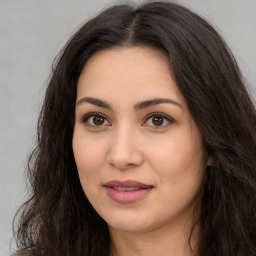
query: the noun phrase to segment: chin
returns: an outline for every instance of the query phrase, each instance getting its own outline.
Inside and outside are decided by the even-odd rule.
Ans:
[[[134,233],[139,232],[143,232],[149,230],[153,226],[152,223],[150,223],[147,221],[153,218],[150,218],[141,216],[140,217],[138,213],[133,215],[127,216],[122,215],[116,216],[114,214],[110,217],[112,218],[105,218],[105,222],[106,221],[108,225],[110,230],[112,229],[117,230],[124,232]]]
[[[146,225],[133,223],[131,222],[127,223],[113,223],[113,225],[108,224],[110,230],[112,229],[117,230],[122,232],[133,233],[145,232],[145,231],[149,230],[149,227]]]

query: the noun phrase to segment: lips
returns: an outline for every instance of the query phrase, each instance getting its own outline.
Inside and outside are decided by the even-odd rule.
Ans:
[[[152,185],[143,184],[143,183],[137,181],[129,180],[125,181],[113,180],[104,184],[105,189],[106,188],[107,192],[111,199],[119,203],[133,203],[147,195],[150,192],[153,187]]]

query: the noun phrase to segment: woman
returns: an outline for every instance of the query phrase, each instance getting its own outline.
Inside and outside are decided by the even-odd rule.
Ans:
[[[83,25],[69,41],[55,63],[38,124],[38,144],[30,158],[28,172],[31,185],[31,196],[20,209],[21,215],[16,235],[18,247],[29,255],[102,255],[118,256],[131,255],[197,255],[233,255],[256,255],[256,204],[255,133],[256,121],[255,108],[245,88],[240,71],[230,51],[216,31],[204,20],[185,8],[173,3],[151,2],[136,8],[130,5],[122,5],[111,7]]]

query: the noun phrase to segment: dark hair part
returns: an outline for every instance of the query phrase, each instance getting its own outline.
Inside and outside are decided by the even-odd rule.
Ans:
[[[203,256],[242,256],[256,255],[256,132],[255,134],[256,118],[255,108],[245,88],[241,74],[232,54],[218,33],[203,19],[189,10],[179,5],[165,2],[151,2],[135,8],[131,5],[118,5],[107,9],[81,27],[68,42],[54,65],[39,120],[37,146],[30,157],[28,174],[31,185],[31,196],[19,210],[20,219],[16,235],[17,244],[20,249],[29,250],[32,255],[63,256],[85,255],[90,256],[108,255],[110,240],[107,225],[89,203],[81,187],[72,150],[72,141],[77,82],[81,71],[89,58],[98,51],[115,47],[138,46],[146,46],[155,48],[165,52],[169,59],[172,72],[179,88],[186,100],[192,115],[203,137],[208,153],[213,158],[213,165],[206,170],[206,181],[202,204],[202,210],[199,222],[201,227],[201,235],[198,242],[198,255]]]

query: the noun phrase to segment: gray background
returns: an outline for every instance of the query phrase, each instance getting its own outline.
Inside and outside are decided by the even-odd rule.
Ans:
[[[107,0],[69,0],[36,0],[0,0],[0,206],[0,256],[9,255],[9,242],[11,238],[11,224],[15,211],[26,196],[24,173],[28,152],[32,149],[36,131],[36,122],[46,85],[46,80],[50,71],[53,59],[72,33],[82,22],[96,14],[104,7],[115,2]],[[190,7],[215,24],[231,48],[238,61],[243,73],[250,85],[250,90],[255,99],[256,91],[256,0],[181,0],[175,1]],[[139,0],[134,2],[143,2]]]

